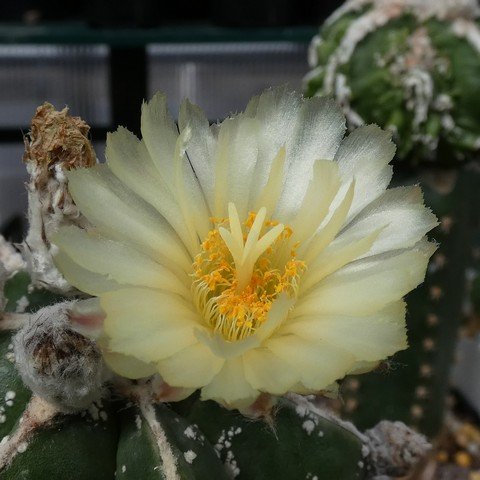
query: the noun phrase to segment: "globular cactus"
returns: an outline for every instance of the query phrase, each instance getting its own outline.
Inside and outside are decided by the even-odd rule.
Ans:
[[[328,19],[311,45],[309,61],[313,70],[305,77],[307,95],[333,95],[342,103],[350,126],[373,122],[393,131],[398,144],[398,158],[416,162],[431,160],[450,165],[469,158],[480,149],[480,104],[476,95],[480,70],[480,32],[477,21],[479,10],[476,0],[451,1],[447,0],[349,0]]]
[[[307,95],[333,95],[342,105],[350,127],[373,122],[392,131],[397,145],[395,183],[422,183],[426,202],[438,215],[441,224],[430,234],[440,244],[428,270],[425,284],[407,297],[409,312],[407,319],[410,349],[399,353],[383,368],[372,373],[344,381],[342,410],[344,415],[366,428],[383,418],[399,419],[433,436],[440,428],[449,385],[449,378],[464,297],[466,268],[471,258],[472,220],[476,207],[478,172],[469,162],[475,159],[480,147],[480,104],[475,100],[480,69],[480,31],[477,20],[479,9],[476,1],[350,0],[333,13],[312,42],[310,50],[311,71],[304,80]]]

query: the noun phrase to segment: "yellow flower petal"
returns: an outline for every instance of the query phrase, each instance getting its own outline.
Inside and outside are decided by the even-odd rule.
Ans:
[[[123,287],[119,283],[111,279],[109,279],[107,275],[98,274],[83,268],[72,260],[67,254],[62,251],[59,251],[54,258],[55,265],[59,268],[67,281],[72,285],[81,291],[93,295],[99,295],[105,292],[116,290]]]
[[[214,355],[208,347],[201,343],[196,343],[181,350],[173,355],[163,359],[157,364],[159,372],[168,384],[178,387],[191,388],[200,388],[211,382],[214,376],[218,374],[223,365],[225,360]]]
[[[130,247],[121,243],[90,234],[84,230],[73,226],[61,228],[53,238],[54,243],[75,262],[86,270],[105,275],[119,283],[155,288],[176,293],[189,299],[188,277],[183,276],[182,281],[171,271]]]
[[[261,347],[263,348],[252,349],[245,353],[244,360],[245,377],[248,383],[253,387],[261,391],[276,395],[281,395],[288,391],[293,390],[293,386],[300,380],[300,375],[299,371],[284,360],[277,356],[269,348]]]
[[[103,357],[107,366],[117,374],[130,379],[137,379],[147,377],[153,375],[157,370],[155,366],[141,361],[132,356],[128,356],[118,353],[102,350]]]
[[[415,245],[424,235],[438,224],[437,218],[423,203],[423,198],[421,190],[417,185],[410,187],[399,187],[388,190],[364,209],[344,230],[338,238],[345,242],[353,242],[376,231],[380,232],[372,247],[364,256],[369,256],[397,249],[408,248]]]
[[[291,317],[296,317],[308,315],[367,315],[375,312],[392,302],[397,301],[423,281],[428,261],[435,250],[436,246],[425,241],[418,244],[413,248],[400,253],[384,254],[357,261],[328,276],[304,297],[299,298]]]
[[[147,254],[156,260],[169,263],[173,260],[179,266],[185,269],[189,268],[180,243],[176,248],[172,248],[169,238],[169,226],[158,212],[115,178],[106,165],[99,165],[93,168],[70,171],[68,175],[70,193],[84,216],[94,225],[99,233],[116,240],[129,244],[138,250]]]
[[[159,226],[162,230],[163,249],[169,252],[169,257],[185,269],[189,269],[191,261],[188,253],[183,246],[188,242],[188,228],[182,216],[181,211],[173,194],[159,173],[143,141],[138,140],[136,136],[121,126],[116,132],[108,134],[105,154],[109,168],[119,180],[158,211],[166,221],[162,220]]]
[[[101,296],[100,303],[102,308],[106,313],[104,325],[105,332],[109,339],[108,347],[111,351],[131,355],[144,362],[157,362],[197,342],[193,332],[197,321],[197,315],[189,305],[178,296],[166,294],[159,291],[139,288],[129,288],[106,293]]]
[[[254,388],[246,381],[243,360],[240,356],[236,358],[226,360],[222,368],[209,384],[202,389],[200,397],[204,400],[214,400],[230,408],[244,409],[253,404],[260,392]]]
[[[295,335],[284,335],[270,339],[265,343],[265,347],[272,351],[276,356],[282,359],[289,364],[291,368],[297,371],[300,376],[300,381],[306,388],[318,391],[323,389],[337,380],[344,377],[347,371],[352,368],[355,362],[354,356],[342,349],[322,341],[306,340]]]
[[[324,342],[343,349],[351,353],[357,360],[368,361],[378,361],[392,355],[397,351],[407,348],[407,343],[405,319],[405,306],[404,301],[394,303],[371,315],[363,316],[319,316],[301,317],[284,325],[279,334],[294,334],[306,340]]]
[[[359,127],[344,139],[335,155],[335,160],[337,161],[343,177],[347,182],[355,178],[356,185],[354,199],[348,218],[352,218],[366,206],[384,192],[390,182],[393,171],[389,163],[393,158],[396,148],[391,139],[391,134],[374,125]]]

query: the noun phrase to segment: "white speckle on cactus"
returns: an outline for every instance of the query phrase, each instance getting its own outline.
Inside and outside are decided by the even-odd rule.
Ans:
[[[359,468],[362,469],[363,469],[364,465],[364,462],[362,461],[360,461],[357,463]]]
[[[17,448],[17,452],[19,453],[23,453],[27,450],[28,444],[26,442],[22,442],[24,443],[19,444]]]
[[[127,469],[126,465],[122,465],[121,471],[123,472],[121,473],[125,473]]]
[[[194,460],[197,456],[192,450],[187,450],[189,451],[184,452],[184,457],[187,462],[187,463],[192,464]]]
[[[363,458],[365,458],[370,454],[370,450],[367,445],[363,444],[362,447],[361,451]]]
[[[6,414],[5,416],[2,412],[2,414],[0,414],[0,424],[2,424],[6,422]]]
[[[185,429],[184,434],[187,437],[191,439],[196,439],[196,434],[194,430],[191,426],[190,426]]]
[[[232,450],[226,450],[231,448],[232,444],[233,438],[241,433],[242,429],[239,427],[232,426],[226,431],[222,430],[221,434],[214,446],[214,448],[218,455],[223,461],[225,466],[232,476],[234,478],[240,474],[240,470]],[[227,453],[222,454],[225,449]]]
[[[137,429],[140,430],[141,430],[142,426],[142,420],[140,415],[136,415],[135,418],[135,424]]]
[[[323,437],[324,435],[324,433],[321,429],[318,433],[319,438],[320,437]]]
[[[100,417],[99,416],[99,410],[98,406],[93,403],[89,406],[88,411],[88,412],[93,420],[96,421],[98,421]]]
[[[17,299],[16,307],[15,311],[18,313],[23,313],[29,305],[29,301],[27,297],[26,296],[22,296],[18,301]]]
[[[13,400],[16,396],[16,393],[13,391],[7,391],[5,395],[5,401]]]
[[[315,428],[315,424],[314,421],[310,420],[307,420],[303,422],[302,427],[307,433],[309,435],[311,435]]]

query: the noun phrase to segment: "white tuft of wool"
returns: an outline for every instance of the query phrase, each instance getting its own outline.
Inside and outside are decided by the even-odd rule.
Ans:
[[[368,460],[376,479],[396,477],[402,477],[410,472],[413,466],[429,452],[431,446],[427,440],[423,435],[417,433],[401,422],[397,422],[381,421],[373,428],[365,432],[365,436],[369,439],[366,444],[369,450],[369,455]]]
[[[104,384],[109,374],[99,350],[94,342],[71,329],[69,318],[69,310],[75,302],[60,303],[52,306],[46,307],[31,315],[29,321],[22,329],[18,331],[13,340],[15,359],[18,370],[24,382],[35,394],[51,403],[64,412],[73,412],[85,409],[93,402],[101,398],[105,391]]]

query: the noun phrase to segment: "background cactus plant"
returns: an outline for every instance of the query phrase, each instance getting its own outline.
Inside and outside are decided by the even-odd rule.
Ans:
[[[227,410],[211,401],[201,401],[195,393],[182,402],[168,403],[159,401],[168,397],[168,387],[157,375],[134,381],[114,376],[96,353],[95,344],[72,329],[71,323],[75,302],[84,295],[70,288],[51,261],[48,226],[61,224],[72,214],[74,223],[82,221],[70,199],[62,174],[65,168],[75,168],[77,163],[63,162],[64,155],[62,161],[44,165],[43,172],[32,168],[32,158],[27,158],[33,181],[40,174],[49,176],[49,180],[41,188],[30,182],[31,202],[37,207],[29,209],[30,231],[22,250],[24,257],[0,236],[0,479],[5,480],[98,480],[129,479],[156,480],[260,478],[347,480],[404,475],[430,447],[425,439],[400,423],[381,422],[378,426],[363,433],[314,404],[312,399],[292,394],[280,399],[272,411],[268,398],[254,406],[255,418],[247,417],[236,411]],[[84,145],[84,134],[78,140]]]
[[[387,367],[374,373],[348,379],[343,386],[344,403],[338,407],[364,429],[382,418],[398,418],[430,435],[438,432],[447,395],[449,377],[464,295],[466,267],[471,260],[472,235],[478,220],[474,200],[478,194],[478,170],[471,167],[480,147],[480,106],[476,94],[480,69],[480,33],[477,20],[479,9],[476,1],[350,0],[333,13],[312,42],[309,61],[313,69],[304,80],[307,95],[333,95],[342,104],[350,127],[373,122],[391,130],[398,146],[395,182],[403,183],[422,183],[426,202],[439,217],[441,223],[431,234],[440,245],[430,265],[425,284],[408,296],[409,311],[408,322],[410,349],[395,356]]]

